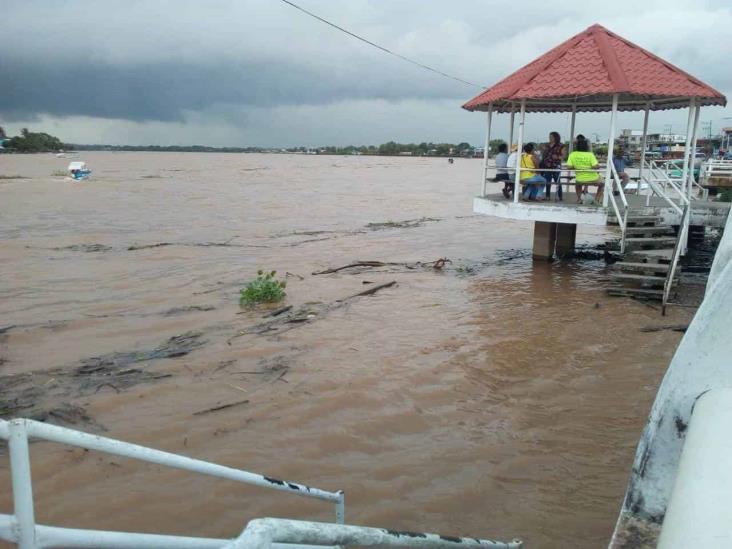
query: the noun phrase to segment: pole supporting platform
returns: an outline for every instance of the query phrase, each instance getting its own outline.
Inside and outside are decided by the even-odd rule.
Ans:
[[[534,224],[534,231],[532,255],[534,260],[542,260],[546,261],[553,258],[557,235],[557,223],[537,221]]]

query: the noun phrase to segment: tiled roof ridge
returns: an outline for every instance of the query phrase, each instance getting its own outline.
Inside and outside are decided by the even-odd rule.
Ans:
[[[609,41],[608,36],[609,31],[599,24],[595,24],[587,29],[592,36],[599,50],[608,73],[608,75],[616,92],[625,92],[630,91],[630,85],[617,57],[615,50]]]
[[[531,74],[524,80],[512,87],[506,93],[507,96],[513,96],[523,87],[529,84],[544,71],[548,69],[555,63],[559,61],[579,43],[587,37],[589,28],[567,39],[564,43],[558,45],[555,49],[555,53],[551,56],[545,55],[542,63],[538,64],[538,67],[533,69]],[[509,78],[526,67],[522,67],[504,79],[505,80]],[[541,56],[539,59],[534,61],[542,60]]]
[[[628,46],[639,51],[651,59],[663,65],[674,72],[679,73],[686,77],[688,80],[697,85],[710,90],[719,96],[724,96],[719,91],[678,67],[629,40],[621,36],[616,34],[599,24],[594,24],[591,28],[598,28],[608,35],[622,42]]]

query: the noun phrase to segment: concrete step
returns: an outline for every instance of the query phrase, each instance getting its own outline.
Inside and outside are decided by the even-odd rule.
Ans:
[[[662,218],[660,216],[648,215],[629,215],[627,219],[628,226],[631,227],[652,226],[657,225],[661,222]]]
[[[658,276],[642,274],[612,273],[610,276],[613,280],[623,282],[636,282],[642,284],[654,286],[663,286],[666,281],[666,276]]]
[[[676,237],[626,237],[625,244],[626,242],[626,249],[632,250],[643,249],[661,249],[668,248],[673,249],[676,243]]]
[[[674,228],[671,226],[656,226],[628,227],[627,226],[626,233],[627,236],[644,235],[676,235]]]
[[[623,271],[648,272],[668,272],[670,268],[670,264],[666,263],[644,262],[633,262],[621,261],[613,264],[612,267],[617,270]]]
[[[663,290],[657,289],[649,289],[629,288],[620,286],[618,287],[611,287],[607,288],[607,294],[613,296],[634,297],[638,297],[646,299],[651,299],[661,301],[663,297]]]
[[[655,249],[645,250],[639,249],[630,251],[625,254],[625,259],[634,262],[647,262],[666,263],[670,263],[673,253],[673,249],[667,248],[665,249]]]

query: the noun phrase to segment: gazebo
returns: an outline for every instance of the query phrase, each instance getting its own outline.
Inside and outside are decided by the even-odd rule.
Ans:
[[[534,257],[552,257],[555,242],[566,249],[573,248],[577,224],[605,225],[612,212],[620,219],[622,230],[622,209],[627,210],[626,196],[622,195],[622,204],[613,195],[613,190],[622,194],[622,189],[609,160],[604,171],[605,190],[602,204],[595,207],[571,205],[525,203],[519,202],[520,154],[523,145],[526,112],[546,113],[571,112],[570,135],[570,153],[574,139],[576,113],[581,112],[610,111],[608,159],[612,158],[618,111],[644,111],[640,180],[643,180],[649,111],[689,108],[680,191],[691,199],[692,181],[689,165],[693,163],[700,107],[714,105],[726,105],[726,98],[718,91],[673,65],[599,25],[595,24],[564,42],[497,83],[463,105],[466,110],[487,112],[487,123],[481,193],[474,203],[475,212],[501,217],[535,221]],[[487,197],[488,157],[493,113],[510,113],[510,143],[514,142],[514,118],[519,115],[517,138],[518,152],[514,171],[516,184],[512,203],[497,196]]]

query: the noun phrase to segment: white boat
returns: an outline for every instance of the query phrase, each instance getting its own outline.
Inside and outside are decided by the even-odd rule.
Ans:
[[[91,174],[91,170],[87,166],[85,162],[79,161],[73,161],[75,162],[70,162],[67,169],[70,177],[76,181],[85,180],[89,178]]]

